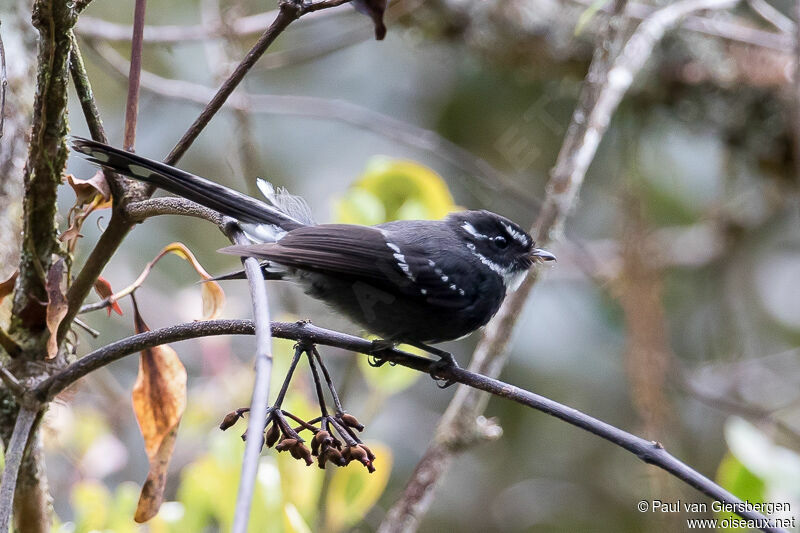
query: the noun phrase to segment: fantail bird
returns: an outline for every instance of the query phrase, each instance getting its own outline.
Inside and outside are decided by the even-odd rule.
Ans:
[[[266,279],[284,279],[298,282],[309,295],[324,302],[389,343],[406,343],[440,356],[443,364],[454,364],[451,354],[427,345],[460,338],[485,325],[498,310],[507,293],[516,289],[533,263],[556,260],[552,253],[536,248],[532,238],[525,230],[507,218],[485,210],[456,212],[441,220],[400,220],[372,226],[341,224],[315,224],[305,201],[284,191],[276,191],[265,181],[259,179],[259,186],[267,201],[262,201],[168,165],[91,140],[75,138],[71,146],[90,161],[131,178],[149,183],[217,211],[238,221],[254,244],[224,247],[221,252],[241,256],[255,257],[266,261],[263,269]]]

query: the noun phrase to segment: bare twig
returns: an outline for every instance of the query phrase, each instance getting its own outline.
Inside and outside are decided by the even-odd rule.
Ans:
[[[18,400],[21,399],[25,391],[23,387],[15,376],[4,366],[0,366],[0,378],[4,384]]]
[[[70,70],[72,78],[92,139],[106,143],[108,142],[100,115],[94,97],[81,52],[74,34],[71,35],[72,50],[70,58]]]
[[[436,370],[442,377],[508,399],[548,414],[600,437],[633,453],[645,462],[662,468],[715,500],[742,505],[740,500],[668,453],[659,443],[645,440],[557,402],[487,376],[457,367]],[[42,382],[28,393],[30,401],[47,401],[79,379],[98,368],[148,347],[195,338],[219,335],[253,335],[257,328],[250,320],[213,320],[182,324],[138,334],[107,345],[74,362],[61,372]],[[372,356],[375,347],[371,341],[350,335],[317,327],[306,322],[282,323],[276,322],[271,324],[272,336],[335,347]],[[403,366],[429,374],[436,365],[436,361],[393,349],[381,349],[380,357]],[[743,517],[768,523],[765,517],[742,506],[738,514]],[[763,531],[782,531],[777,528],[763,527]],[[251,420],[257,416],[250,411]]]
[[[102,142],[107,143],[108,141],[100,114],[96,104],[92,88],[85,66],[82,54],[73,31],[70,36],[71,44],[70,71],[74,86],[92,139]],[[115,210],[119,205],[118,201],[123,197],[125,191],[124,178],[105,169],[104,173],[113,197],[118,202],[114,205]]]
[[[128,77],[129,81],[126,108],[123,148],[128,151],[134,151],[138,110],[143,40],[143,34],[146,6],[146,0],[135,0],[134,20],[131,44],[131,55],[130,68]]]
[[[272,345],[270,325],[270,318],[266,287],[258,260],[252,257],[242,258],[251,293],[256,339],[255,362],[255,377],[248,421],[247,435],[232,530],[235,533],[246,533],[249,517],[264,432],[266,423],[272,365]],[[246,244],[250,242],[241,230],[237,228],[231,232],[232,240],[237,244]]]
[[[239,64],[234,72],[222,86],[218,92],[172,151],[165,162],[174,165],[191,145],[259,57],[281,32],[302,13],[299,7],[289,2],[284,2],[275,21],[245,58]],[[68,310],[59,327],[58,336],[59,341],[63,339],[99,275],[134,224],[123,215],[114,213],[107,227],[72,284],[67,294]],[[153,193],[149,187],[143,192],[127,190],[122,201],[123,205],[129,201],[144,200]]]
[[[173,215],[188,216],[201,219],[206,220],[218,226],[221,230],[225,230],[224,217],[216,211],[209,209],[187,199],[178,197],[159,197],[129,204],[126,207],[126,214],[132,222],[141,222],[153,216],[168,215]]]
[[[227,99],[224,106],[249,113],[256,112],[338,121],[363,130],[369,131],[412,147],[430,152],[479,180],[492,190],[500,187],[513,193],[512,198],[530,204],[539,205],[542,201],[524,186],[496,169],[486,161],[440,135],[435,131],[419,127],[376,111],[342,100],[307,96],[254,94],[238,92]],[[164,96],[203,104],[213,97],[213,91],[205,86],[186,81],[169,79],[144,71],[141,78],[142,87]],[[128,66],[124,58],[108,45],[98,44],[92,48],[120,74],[124,74]]]
[[[168,164],[174,164],[179,160],[212,118],[224,104],[248,72],[277,37],[295,20],[302,14],[301,8],[297,5],[288,0],[283,0],[280,5],[277,15],[273,22],[247,54],[227,80],[221,86],[214,96],[209,102],[195,121],[164,160]]]
[[[262,33],[278,14],[278,10],[273,10],[266,12],[236,18],[223,24],[173,25],[145,25],[143,31],[144,41],[149,44],[174,44],[218,38],[223,38],[227,35],[245,37]],[[129,42],[133,26],[114,23],[88,16],[82,16],[76,26],[76,30],[79,35],[88,39],[102,40],[110,42]],[[337,16],[340,12],[334,11],[320,11],[303,19],[307,21],[316,21],[333,16]]]
[[[30,434],[39,413],[22,406],[19,410],[13,432],[5,450],[5,464],[0,485],[0,530],[5,531],[9,530],[10,521],[18,475]]]
[[[792,20],[770,4],[765,0],[747,0],[747,3],[751,9],[769,23],[779,30],[785,33],[790,34],[794,33],[795,29],[795,24]]]
[[[586,173],[613,114],[626,91],[664,33],[687,15],[698,10],[729,7],[735,0],[683,0],[656,11],[641,23],[623,47],[620,28],[624,19],[625,0],[618,0],[613,8],[616,15],[609,24],[608,33],[596,49],[580,98],[547,185],[547,196],[531,233],[539,243],[546,242],[559,233],[562,225],[575,204]],[[432,500],[432,493],[438,481],[448,468],[455,453],[463,449],[463,435],[473,442],[480,429],[474,422],[485,408],[488,397],[465,387],[460,387],[439,424],[433,444],[426,451],[406,486],[403,494],[387,514],[379,529],[381,533],[413,531]],[[470,363],[469,369],[492,376],[497,376],[505,363],[507,345],[523,305],[537,279],[535,270],[516,292],[508,297],[497,314],[487,326]]]
[[[774,33],[749,26],[732,18],[728,20],[692,15],[688,15],[682,23],[681,28],[731,41],[783,52],[791,52],[793,48],[793,37],[782,33]],[[639,20],[643,20],[649,17],[659,8],[641,3],[628,2],[624,15],[628,18]],[[588,7],[594,4],[593,0],[569,0],[573,2]],[[610,14],[613,10],[610,5],[604,5],[600,10]]]

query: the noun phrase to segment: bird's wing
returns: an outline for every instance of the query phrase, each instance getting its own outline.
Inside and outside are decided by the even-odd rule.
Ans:
[[[373,227],[339,224],[325,224],[294,229],[275,243],[230,246],[219,251],[225,253],[266,259],[278,264],[303,270],[338,275],[344,278],[363,280],[383,289],[448,307],[458,307],[467,304],[468,300],[463,291],[451,288],[453,280],[446,282],[428,263],[427,255],[416,246],[395,244],[387,241],[383,231]]]

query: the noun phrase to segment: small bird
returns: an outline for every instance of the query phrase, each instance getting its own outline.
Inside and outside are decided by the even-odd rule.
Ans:
[[[486,210],[474,210],[452,213],[442,220],[401,220],[370,226],[343,224],[315,224],[305,201],[282,190],[275,190],[267,181],[259,180],[258,185],[267,200],[262,201],[174,167],[91,140],[74,137],[72,146],[88,160],[125,176],[149,183],[210,208],[236,220],[254,244],[225,247],[220,252],[261,259],[265,279],[294,281],[300,284],[307,294],[326,303],[372,333],[380,336],[379,346],[387,347],[400,342],[414,346],[440,357],[440,365],[456,364],[451,354],[429,345],[464,337],[484,325],[495,315],[507,294],[517,289],[534,263],[556,260],[554,255],[536,247],[530,235],[511,220]]]

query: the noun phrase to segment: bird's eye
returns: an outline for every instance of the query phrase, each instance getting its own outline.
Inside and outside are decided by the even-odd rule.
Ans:
[[[496,236],[493,240],[493,242],[496,247],[500,249],[504,249],[508,247],[508,242],[505,237],[501,236]]]

